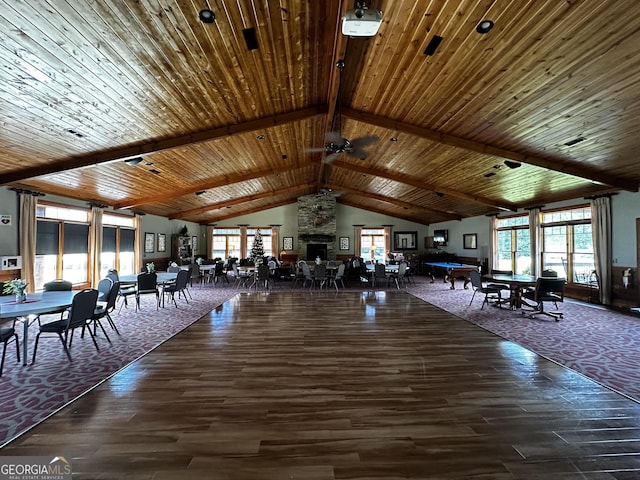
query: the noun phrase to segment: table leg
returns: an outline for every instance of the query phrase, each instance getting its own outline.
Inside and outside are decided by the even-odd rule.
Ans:
[[[23,363],[22,361],[23,366],[27,366],[27,360],[28,354],[27,350],[28,340],[28,334],[29,322],[28,318],[23,318],[20,319],[23,323]]]

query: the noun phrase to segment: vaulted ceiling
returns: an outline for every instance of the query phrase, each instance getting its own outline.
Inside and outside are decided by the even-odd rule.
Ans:
[[[425,224],[521,209],[557,201],[624,190],[637,191],[639,181],[640,105],[640,2],[621,0],[554,0],[368,1],[366,7],[383,11],[383,20],[375,37],[347,37],[340,32],[342,15],[356,6],[353,1],[250,1],[128,0],[23,2],[0,0],[0,123],[0,185],[75,198],[115,207],[206,224],[295,202],[298,196],[316,193],[335,195],[339,203]],[[334,131],[357,145],[362,136],[378,138],[353,155],[325,149]],[[215,15],[214,23],[201,23],[197,13],[208,6]],[[485,19],[495,24],[487,34],[477,33],[476,26]],[[441,42],[431,54],[424,53],[436,35]],[[134,166],[125,161],[135,156],[143,160]]]

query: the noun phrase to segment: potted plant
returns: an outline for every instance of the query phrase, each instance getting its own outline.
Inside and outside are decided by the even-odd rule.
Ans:
[[[26,292],[27,283],[22,279],[14,279],[4,283],[3,293],[8,294],[15,294],[16,302],[21,303],[26,301]]]

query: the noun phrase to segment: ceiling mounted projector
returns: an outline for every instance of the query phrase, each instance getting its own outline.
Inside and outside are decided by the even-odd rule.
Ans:
[[[355,37],[360,36],[372,36],[376,35],[382,20],[383,13],[379,10],[371,10],[364,8],[359,8],[347,11],[345,16],[342,19],[342,34]]]

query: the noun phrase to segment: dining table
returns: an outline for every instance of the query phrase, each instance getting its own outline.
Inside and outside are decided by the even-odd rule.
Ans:
[[[14,319],[23,325],[23,366],[27,366],[28,331],[31,324],[42,314],[57,312],[61,309],[70,307],[78,290],[73,290],[69,291],[47,291],[31,293],[28,294],[25,302],[17,303],[14,296],[5,295],[0,297],[0,319]]]
[[[528,287],[535,286],[537,279],[536,275],[520,274],[509,275],[507,274],[487,274],[483,276],[483,280],[497,284],[504,284],[508,285],[510,289],[510,293],[508,301],[511,309],[515,310],[521,307],[523,302],[522,297],[522,292],[523,288]]]
[[[157,282],[160,286],[175,281],[177,276],[177,272],[155,272],[156,274]],[[119,280],[121,284],[134,284],[137,282],[137,278],[139,274],[127,274],[119,276]]]

